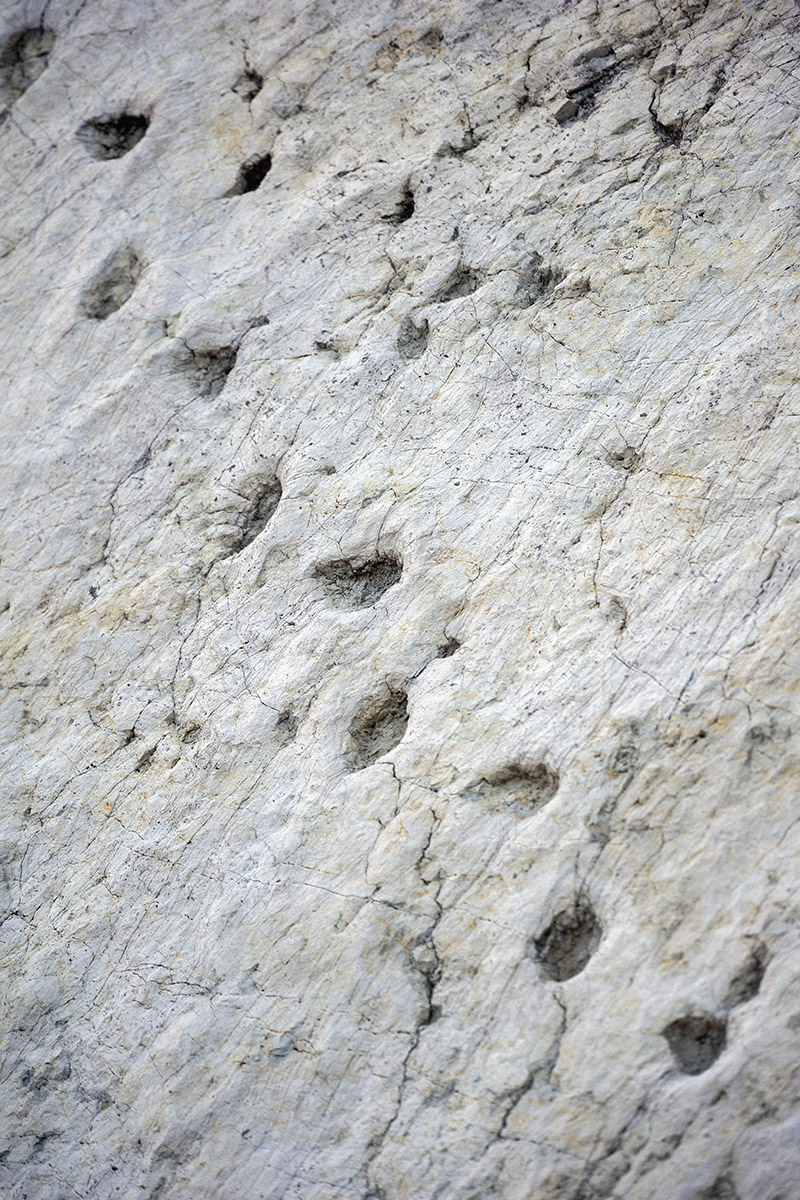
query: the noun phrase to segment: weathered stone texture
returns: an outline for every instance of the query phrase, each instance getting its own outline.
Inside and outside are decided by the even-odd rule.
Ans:
[[[800,755],[799,224],[800,7],[792,0],[224,1],[6,0],[0,53],[2,474],[0,596],[3,768],[0,1194],[12,1200],[791,1200],[800,1198]]]

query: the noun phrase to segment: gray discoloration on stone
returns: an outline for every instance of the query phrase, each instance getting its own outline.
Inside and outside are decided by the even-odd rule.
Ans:
[[[559,783],[558,774],[544,763],[529,765],[514,763],[477,782],[467,794],[495,811],[509,811],[521,816],[532,815],[550,801],[556,793]]]
[[[346,759],[351,769],[358,770],[368,767],[397,747],[405,734],[408,723],[407,697],[404,691],[390,690],[387,694],[368,701],[351,724]]]
[[[399,582],[402,574],[402,563],[397,556],[379,555],[373,558],[349,560],[338,560],[320,564],[315,568],[314,577],[322,586],[327,599],[332,606],[345,609],[354,609],[372,606],[392,587]]]
[[[0,95],[7,102],[12,102],[22,95],[45,71],[55,43],[55,35],[52,29],[41,25],[20,29],[10,34],[5,40],[0,51]]]
[[[145,268],[141,255],[133,248],[125,247],[111,254],[101,266],[84,293],[81,306],[84,315],[94,320],[104,320],[123,306],[130,298]]]
[[[583,897],[573,904],[557,913],[544,931],[533,940],[532,950],[545,976],[549,979],[559,982],[570,979],[584,970],[599,944],[602,934],[602,927],[591,905]]]
[[[694,1075],[702,1073],[710,1068],[725,1048],[726,1040],[726,1021],[707,1014],[684,1016],[672,1022],[663,1030],[663,1035],[667,1041],[679,1070],[686,1074]]]
[[[149,122],[147,118],[140,114],[121,113],[91,119],[84,122],[76,132],[76,136],[91,157],[103,161],[120,158],[127,154],[139,143],[146,133]]]

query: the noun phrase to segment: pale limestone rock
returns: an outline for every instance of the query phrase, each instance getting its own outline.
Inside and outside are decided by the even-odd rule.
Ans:
[[[800,1198],[798,921],[798,458],[798,6],[790,0],[622,0],[284,4],[52,0],[42,10],[11,0],[2,12],[3,500],[0,648],[3,691],[3,1104],[0,1193],[12,1200],[787,1200]]]

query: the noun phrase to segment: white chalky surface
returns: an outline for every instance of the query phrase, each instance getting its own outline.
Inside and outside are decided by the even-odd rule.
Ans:
[[[12,1200],[790,1200],[800,1197],[800,1055],[799,466],[800,11],[794,0],[319,0],[303,6],[288,0],[5,0],[0,54],[2,473],[0,640],[3,760],[0,1195]]]

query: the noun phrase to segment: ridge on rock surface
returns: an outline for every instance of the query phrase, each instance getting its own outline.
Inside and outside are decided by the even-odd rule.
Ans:
[[[3,429],[0,595],[2,954],[0,1196],[22,1200],[800,1200],[800,909],[797,902],[800,570],[798,244],[800,229],[800,6],[793,0],[258,0],[48,0],[6,0],[0,18],[0,308]]]

